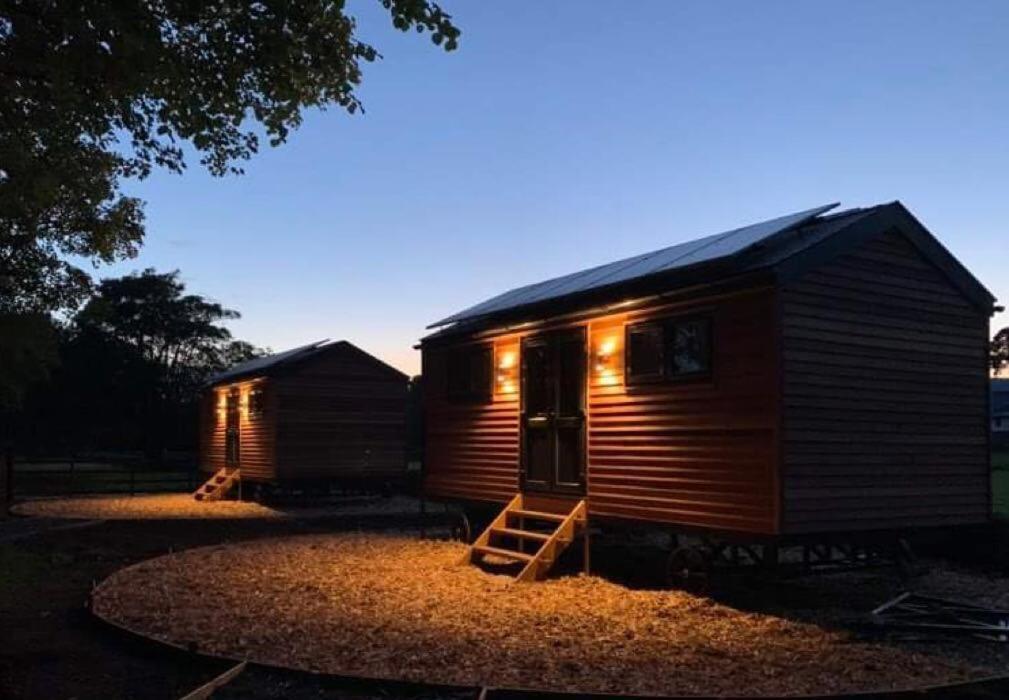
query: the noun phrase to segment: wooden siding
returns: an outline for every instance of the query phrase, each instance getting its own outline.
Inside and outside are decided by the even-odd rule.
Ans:
[[[588,496],[592,514],[743,532],[774,533],[776,525],[777,381],[773,325],[774,299],[772,290],[761,290],[670,307],[659,307],[590,322],[590,345],[595,359],[604,342],[619,344],[606,367],[593,366],[589,379]],[[679,315],[703,314],[711,317],[713,364],[710,378],[629,387],[624,385],[624,324]]]
[[[856,530],[985,521],[990,511],[988,438],[986,416],[988,317],[972,306],[902,235],[894,231],[878,236],[851,253],[807,273],[781,290],[783,360],[783,531],[790,532]]]
[[[589,360],[588,385],[587,492],[590,512],[598,516],[758,533],[774,533],[777,521],[777,376],[774,322],[775,304],[772,289],[760,289],[682,302],[658,304],[633,312],[523,330],[523,334],[580,324],[588,327]],[[426,410],[425,491],[440,497],[506,502],[519,488],[519,396],[500,390],[506,383],[498,366],[495,390],[491,403],[455,404],[445,399],[445,365],[448,347],[426,345],[423,352]],[[693,313],[709,314],[713,322],[713,373],[710,379],[628,388],[623,385],[624,324],[654,318]],[[519,351],[520,333],[485,336],[481,341],[494,343],[496,359]],[[606,361],[600,361],[600,349],[608,349]]]
[[[448,348],[425,349],[422,356],[425,409],[425,491],[431,495],[472,500],[506,502],[518,491],[519,461],[519,335],[504,335],[487,341],[493,344],[495,373],[492,400],[487,403],[452,403],[447,398],[447,372]]]
[[[405,455],[407,378],[359,351],[347,348],[334,349],[270,380],[277,407],[277,458],[276,475],[277,479],[385,477],[399,476],[405,472]]]
[[[250,480],[269,480],[275,477],[274,461],[275,441],[274,421],[276,414],[275,396],[269,380],[239,382],[219,386],[207,391],[203,399],[201,439],[201,470],[212,472],[225,466],[226,419],[224,409],[226,397],[233,387],[238,387],[240,397],[239,422],[239,464],[244,478]],[[251,416],[248,410],[248,393],[254,386],[264,390],[265,407],[261,416]]]

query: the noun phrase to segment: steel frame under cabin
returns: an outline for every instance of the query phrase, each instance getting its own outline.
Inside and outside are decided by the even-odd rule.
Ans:
[[[421,340],[425,398],[425,496],[472,506],[503,504],[521,492],[562,513],[583,498],[592,522],[651,524],[702,537],[703,548],[675,552],[670,566],[704,567],[715,559],[775,566],[781,548],[802,543],[804,565],[831,564],[838,558],[870,562],[907,529],[986,522],[991,514],[987,346],[994,299],[899,202],[827,215],[823,207],[509,292],[433,325],[445,327]],[[681,327],[708,342],[680,343]]]
[[[200,467],[213,475],[196,496],[209,501],[224,494],[218,492],[249,481],[254,488],[241,495],[265,495],[278,487],[292,486],[321,489],[334,485],[379,488],[406,475],[406,411],[408,376],[345,341],[323,341],[237,365],[211,379],[205,389],[201,414]]]

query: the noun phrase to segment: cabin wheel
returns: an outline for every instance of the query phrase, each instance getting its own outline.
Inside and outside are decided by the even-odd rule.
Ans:
[[[470,521],[468,517],[465,513],[458,513],[456,518],[451,526],[450,533],[451,540],[469,544],[472,540],[472,535]]]
[[[670,554],[667,561],[667,581],[670,586],[688,591],[697,592],[706,590],[710,582],[711,560],[708,551],[702,547],[696,546],[681,546],[674,549]]]
[[[904,538],[899,538],[896,542],[894,549],[894,558],[898,575],[903,582],[907,582],[923,573],[922,568],[909,542]]]

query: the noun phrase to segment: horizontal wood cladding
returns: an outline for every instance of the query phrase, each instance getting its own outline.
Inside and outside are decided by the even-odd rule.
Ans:
[[[773,291],[765,288],[675,303],[654,304],[644,309],[577,322],[587,327],[589,360],[587,403],[587,495],[590,512],[598,516],[758,533],[773,533],[777,522],[777,386]],[[426,411],[425,491],[433,496],[505,502],[519,489],[520,401],[517,393],[518,377],[502,374],[501,358],[517,358],[523,335],[575,324],[544,325],[517,333],[490,335],[479,340],[494,346],[496,381],[492,400],[484,403],[451,403],[445,398],[445,371],[451,345],[425,346],[423,353]],[[712,318],[713,370],[711,377],[677,382],[624,387],[624,328],[627,323],[696,313]]]
[[[590,511],[597,515],[743,532],[774,533],[777,520],[777,475],[776,471],[777,417],[773,292],[766,288],[716,299],[702,299],[672,308],[657,307],[590,321],[590,346],[594,354],[606,343],[617,343],[619,348],[602,368],[597,365],[589,377],[588,491]],[[624,386],[624,325],[673,316],[708,316],[712,322],[712,372],[710,377],[635,386]]]
[[[495,369],[494,386],[490,402],[451,402],[447,396],[447,370],[452,348],[425,349],[422,356],[425,404],[425,492],[434,496],[482,501],[506,502],[518,491],[519,459],[519,406],[518,379],[519,335],[506,335],[487,341],[494,347],[493,360]]]
[[[276,404],[276,479],[354,478],[382,478],[402,475],[405,469],[406,404],[407,379],[360,352],[336,348],[330,352],[270,379],[270,389]]]
[[[783,453],[783,531],[787,533],[878,529],[980,522],[990,515],[985,348],[988,336],[988,318],[974,306],[898,232],[891,231],[870,240],[858,249],[806,274],[781,290]]]
[[[239,390],[239,464],[244,478],[250,480],[271,480],[275,475],[275,429],[276,405],[265,379],[223,385],[207,391],[203,399],[201,439],[201,469],[212,472],[226,466],[226,397],[233,387]],[[265,403],[263,413],[251,416],[248,407],[248,394],[253,387],[264,389]]]

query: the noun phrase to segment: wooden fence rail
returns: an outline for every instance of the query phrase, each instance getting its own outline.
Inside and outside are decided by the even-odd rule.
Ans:
[[[15,461],[12,476],[11,493],[15,498],[68,495],[81,495],[107,493],[133,495],[139,493],[190,492],[199,485],[201,478],[195,466],[169,467],[159,467],[127,462],[117,464],[106,460],[74,458]]]

